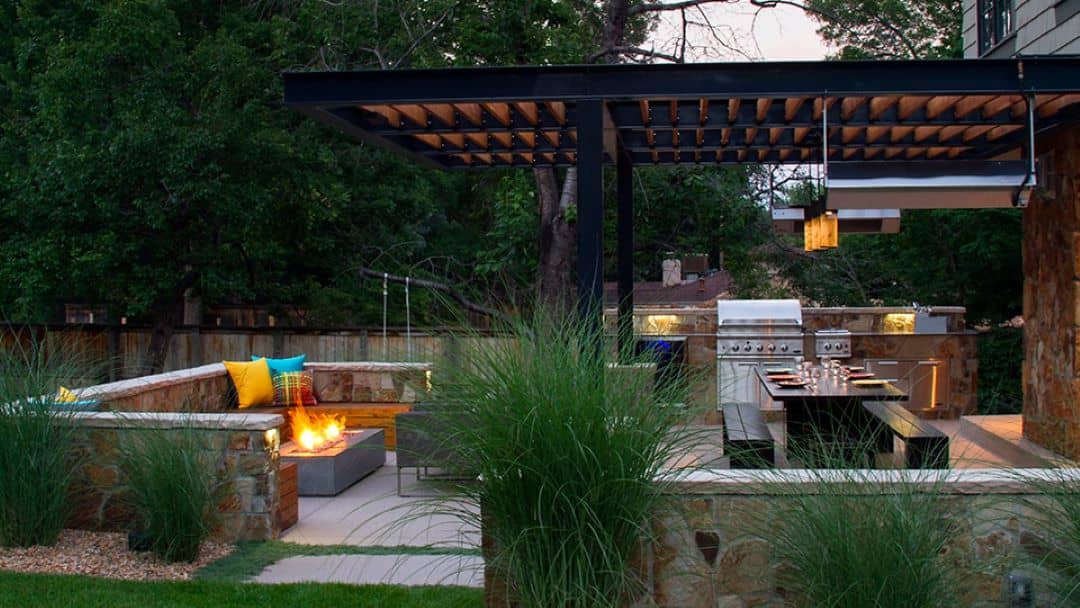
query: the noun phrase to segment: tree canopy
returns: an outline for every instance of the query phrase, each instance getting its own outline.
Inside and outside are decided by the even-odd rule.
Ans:
[[[328,2],[171,0],[14,0],[0,6],[0,217],[6,236],[0,243],[0,315],[12,320],[51,321],[65,301],[108,306],[111,315],[172,327],[185,294],[208,302],[244,302],[303,311],[311,324],[372,323],[381,319],[381,286],[356,273],[366,267],[443,281],[478,299],[510,308],[529,305],[544,268],[560,268],[572,250],[555,259],[544,252],[544,237],[572,248],[573,190],[560,185],[567,172],[438,173],[320,125],[282,106],[281,71],[301,69],[390,69],[455,65],[547,64],[660,59],[646,48],[659,11],[685,4],[634,0],[526,0],[521,2],[426,0]],[[964,303],[990,317],[1017,308],[1020,290],[991,285],[994,276],[1019,278],[1018,217],[1010,212],[928,212],[905,214],[903,234],[892,237],[845,237],[838,252],[805,256],[772,235],[762,191],[763,168],[640,169],[635,176],[637,278],[658,278],[662,254],[706,252],[734,274],[743,295],[765,294],[785,288],[770,281],[772,268],[780,268],[790,287],[820,302],[853,304],[914,299],[937,303]],[[810,0],[806,7],[821,22],[821,34],[845,57],[953,57],[959,50],[959,2],[949,0]],[[444,311],[429,294],[413,292],[414,322],[434,322]],[[391,308],[391,323],[404,321],[400,305]],[[402,301],[401,287],[393,286],[391,299]]]

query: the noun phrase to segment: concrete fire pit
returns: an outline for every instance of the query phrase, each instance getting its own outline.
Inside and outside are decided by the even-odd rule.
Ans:
[[[343,434],[343,442],[314,452],[308,452],[291,440],[280,447],[280,461],[295,463],[298,467],[298,494],[302,496],[328,496],[337,494],[385,464],[383,429],[362,429],[347,431]]]

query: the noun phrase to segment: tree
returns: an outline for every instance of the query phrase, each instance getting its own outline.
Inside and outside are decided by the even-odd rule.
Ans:
[[[0,245],[0,292],[6,316],[31,320],[47,319],[53,302],[78,300],[108,304],[114,314],[151,320],[154,331],[148,368],[159,369],[184,296],[192,292],[210,300],[230,298],[294,302],[302,290],[336,282],[365,242],[420,243],[441,192],[455,192],[452,176],[427,172],[387,153],[357,145],[281,106],[280,71],[309,55],[305,42],[321,15],[308,12],[286,20],[239,4],[157,1],[136,3],[68,2],[59,9],[35,1],[2,8],[0,66],[3,87],[0,147],[0,218],[12,235]]]

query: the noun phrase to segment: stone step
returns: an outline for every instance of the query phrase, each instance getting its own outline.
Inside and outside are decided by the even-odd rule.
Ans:
[[[297,556],[286,558],[267,567],[250,582],[260,583],[298,583],[305,582],[359,584],[383,584],[413,586],[462,586],[478,588],[483,587],[484,575],[483,558],[477,555],[407,555],[403,554],[373,555],[346,554],[321,556]]]
[[[997,455],[1014,466],[1024,468],[1043,468],[1070,464],[1066,459],[1022,437],[1022,417],[1018,415],[961,416],[960,423],[960,431],[975,444]]]

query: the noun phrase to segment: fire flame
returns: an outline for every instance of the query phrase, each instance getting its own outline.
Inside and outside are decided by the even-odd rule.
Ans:
[[[306,451],[316,451],[330,446],[339,440],[345,423],[341,418],[330,415],[316,414],[310,414],[302,405],[298,404],[289,413],[294,437],[299,445]]]

